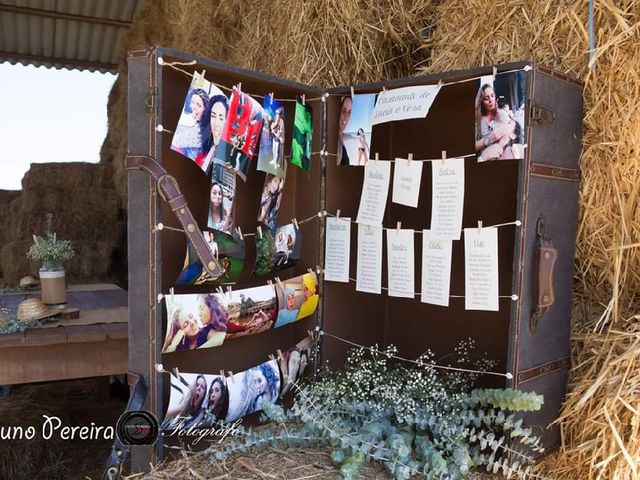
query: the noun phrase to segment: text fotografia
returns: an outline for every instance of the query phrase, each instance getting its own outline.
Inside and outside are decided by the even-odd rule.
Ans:
[[[171,432],[163,432],[163,436],[167,437],[174,436],[193,436],[198,437],[192,442],[195,446],[201,440],[206,437],[215,437],[219,438],[218,443],[220,443],[229,435],[233,436],[240,435],[241,431],[237,427],[241,424],[242,419],[236,420],[233,424],[217,425],[210,427],[203,427],[191,426],[185,429],[185,423],[191,418],[187,417],[177,417],[178,422]]]
[[[59,417],[42,414],[43,422],[40,428],[33,426],[0,426],[0,440],[33,440],[39,432],[43,439],[48,440],[54,438],[58,438],[62,440],[113,440],[115,436],[115,428],[112,426],[101,426],[91,422],[90,426],[65,426]]]

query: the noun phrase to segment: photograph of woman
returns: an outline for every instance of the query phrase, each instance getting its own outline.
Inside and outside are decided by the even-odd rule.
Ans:
[[[279,298],[283,300],[278,304],[282,307],[279,311],[274,328],[278,328],[285,325],[295,322],[298,316],[299,310],[296,305],[297,304],[295,290],[289,286],[286,286]],[[278,290],[282,290],[282,286],[278,285]]]
[[[200,319],[202,325],[196,337],[196,348],[205,348],[214,347],[222,345],[225,339],[229,320],[225,307],[215,294],[199,294],[198,296]]]
[[[209,173],[213,158],[215,148],[219,144],[222,134],[223,127],[227,117],[229,107],[227,97],[221,94],[211,97],[204,112],[202,121],[203,129],[202,144],[200,153],[196,156],[195,161],[200,168],[207,173]]]
[[[204,411],[204,418],[200,425],[207,428],[217,422],[224,421],[228,413],[229,405],[229,392],[224,378],[220,376],[215,376],[210,386],[206,399],[206,405]]]
[[[276,360],[271,360],[260,365],[233,376],[233,380],[229,382],[229,410],[226,418],[226,422],[230,422],[236,419],[243,417],[259,410],[261,410],[263,402],[275,403],[279,397],[280,387],[280,378]]]
[[[291,384],[298,381],[303,377],[308,361],[313,343],[312,338],[308,336],[294,346],[283,352],[279,358],[279,365],[283,383],[281,396],[291,389]]]
[[[172,140],[171,149],[195,161],[200,165],[203,154],[203,144],[211,134],[210,119],[210,113],[211,97],[224,96],[220,89],[203,78],[199,73],[195,72],[186,97]]]
[[[216,181],[213,181],[210,193],[209,215],[207,225],[210,228],[221,231],[229,231],[230,216],[230,212],[226,210],[223,203],[224,195],[224,191],[222,185]]]
[[[476,94],[475,107],[476,122],[475,127],[476,134],[475,145],[478,161],[516,159],[524,158],[524,109],[524,79],[520,80],[519,71],[494,77],[484,77]]]
[[[271,174],[266,174],[265,182],[261,199],[257,220],[264,225],[270,230],[275,230],[277,214],[281,203],[284,184],[281,178]]]
[[[376,94],[357,94],[357,95],[341,97],[338,131],[337,164],[341,165],[362,166],[366,165],[370,157],[370,149],[372,130],[371,120],[375,105]]]
[[[315,273],[309,273],[302,274],[302,280],[304,300],[300,306],[297,320],[307,317],[315,313],[319,299],[319,295],[316,293],[317,289],[317,278]]]
[[[275,249],[272,261],[272,270],[282,270],[295,265],[300,260],[302,247],[302,238],[301,231],[296,229],[294,224],[288,224],[277,228],[275,232]]]
[[[182,374],[175,370],[171,376],[171,391],[169,405],[160,429],[162,431],[177,428],[184,429],[199,426],[204,417],[204,411],[203,406],[207,390],[207,381],[204,374]]]
[[[285,137],[284,114],[284,110],[282,106],[275,109],[275,113],[270,123],[270,130],[272,142],[272,158],[271,163],[274,168],[278,170],[283,168],[284,146]]]
[[[182,306],[183,305],[170,307],[167,301],[168,328],[162,350],[163,353],[177,352],[197,349],[197,336],[201,326],[199,319],[199,313],[192,305]]]

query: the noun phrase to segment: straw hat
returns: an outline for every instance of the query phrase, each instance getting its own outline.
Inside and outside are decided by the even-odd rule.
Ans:
[[[20,303],[17,310],[17,317],[19,321],[27,321],[38,320],[53,316],[58,312],[45,306],[39,298],[29,298]]]
[[[31,275],[27,275],[21,279],[19,283],[20,287],[31,287],[39,285],[39,281]]]

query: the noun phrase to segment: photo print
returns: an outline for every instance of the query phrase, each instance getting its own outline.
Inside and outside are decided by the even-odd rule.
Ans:
[[[302,235],[300,230],[296,229],[294,224],[292,223],[279,227],[274,231],[266,229],[261,230],[262,234],[258,233],[255,235],[256,247],[256,264],[251,277],[259,277],[294,266],[300,260],[302,244]]]
[[[526,72],[519,71],[483,77],[479,80],[475,103],[475,147],[478,161],[513,159],[523,159],[525,154],[526,137],[525,122],[526,105],[525,101],[526,83]]]
[[[171,149],[191,159],[206,172],[213,153],[213,146],[219,142],[222,126],[226,120],[228,108],[227,98],[220,89],[207,80],[198,72],[194,72],[193,78],[188,91],[181,114],[172,139]]]
[[[313,132],[312,119],[312,109],[298,100],[296,101],[293,136],[291,155],[290,163],[308,172],[311,170],[311,153]]]
[[[372,128],[371,119],[375,106],[376,94],[358,94],[353,96],[347,95],[341,97],[339,122],[338,131],[337,164],[341,165],[362,166],[366,165],[370,157],[370,151]]]
[[[302,378],[307,367],[311,362],[313,343],[313,339],[308,335],[305,339],[295,345],[282,353],[278,360],[282,381],[282,390],[281,395],[283,395],[291,388],[291,384],[297,382]]]
[[[265,178],[257,220],[260,223],[270,230],[275,230],[277,215],[281,204],[284,185],[284,177],[280,177],[269,173],[267,173]]]
[[[230,422],[255,412],[262,410],[262,406],[264,402],[275,404],[279,398],[280,390],[280,377],[277,360],[271,360],[241,373],[237,373],[227,381],[229,388],[229,407],[225,422]]]
[[[235,205],[236,177],[234,171],[228,168],[223,167],[219,168],[214,168],[209,199],[209,204],[207,224],[208,228],[232,234],[234,233]]]
[[[227,339],[264,332],[272,327],[276,318],[277,311],[276,294],[273,286],[269,285],[256,287],[240,290],[234,290],[230,293],[225,294],[226,300],[226,311],[228,315],[227,332]]]
[[[229,109],[226,121],[222,130],[221,139],[214,152],[214,164],[231,167],[245,182],[251,160],[255,154],[262,127],[264,113],[260,104],[248,95],[234,87],[229,104]]]
[[[266,95],[263,102],[264,120],[261,133],[259,151],[257,166],[257,170],[266,172],[280,178],[284,178],[284,147],[285,137],[284,108],[278,100],[273,99],[271,95]]]
[[[176,285],[198,285],[208,283],[229,283],[234,282],[240,279],[245,263],[245,241],[238,236],[234,236],[218,231],[203,231],[203,236],[212,254],[219,262],[222,268],[223,273],[218,279],[213,279],[204,269],[195,249],[189,240],[185,257],[183,269],[178,277],[176,281]]]
[[[164,420],[161,425],[161,431],[179,429],[210,427],[217,422],[224,421],[228,413],[229,403],[229,392],[226,379],[219,375],[210,375],[190,373],[177,373],[171,373],[171,387],[169,403]]]
[[[222,345],[226,337],[230,318],[226,295],[216,293],[214,294],[177,294],[165,296],[165,300],[167,315],[167,328],[162,353],[168,353],[215,347]]]
[[[316,310],[319,299],[317,277],[315,273],[308,272],[300,276],[285,281],[279,282],[276,286],[276,290],[278,298],[278,306],[279,310],[274,328],[278,328],[314,314]]]

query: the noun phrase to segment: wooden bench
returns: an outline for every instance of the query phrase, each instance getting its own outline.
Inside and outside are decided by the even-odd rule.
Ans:
[[[80,315],[78,319],[64,321],[19,333],[0,336],[0,385],[7,385],[121,374],[128,370],[128,323],[127,292],[113,284],[69,286],[68,291],[68,305],[80,308]],[[15,312],[19,303],[27,298],[40,295],[39,291],[0,294],[0,306],[6,307]]]

